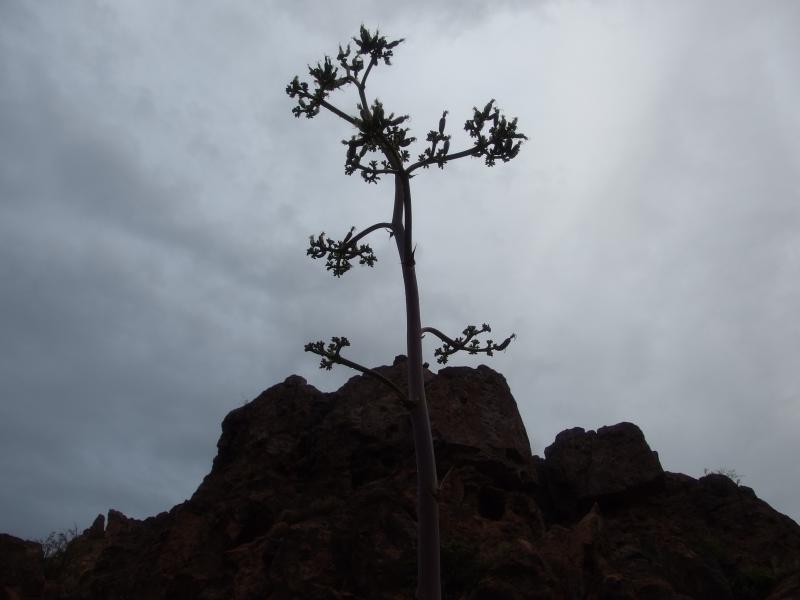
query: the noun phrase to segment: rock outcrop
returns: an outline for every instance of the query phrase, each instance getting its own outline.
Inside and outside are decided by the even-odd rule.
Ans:
[[[664,473],[656,453],[650,450],[640,429],[632,423],[622,423],[587,432],[581,428],[568,429],[558,434],[553,444],[545,449],[545,465],[549,490],[553,503],[553,509],[565,517],[576,517],[585,513],[597,501],[606,506],[614,503],[615,499],[622,501],[629,500],[638,492],[645,493],[663,485]]]
[[[22,540],[6,534],[0,534],[0,588],[1,598],[11,600],[19,598],[39,598],[43,592],[45,581],[43,569],[43,551],[40,544]]]
[[[414,598],[415,572],[415,467],[409,420],[393,394],[371,378],[354,377],[335,393],[322,393],[295,375],[225,417],[213,467],[192,498],[167,512],[139,522],[112,509],[67,546],[56,565],[44,563],[39,545],[0,535],[0,588],[6,598],[89,599],[257,599],[362,600]],[[502,376],[484,366],[477,368],[447,368],[426,377],[441,485],[440,492],[444,597],[455,600],[572,599],[800,599],[800,527],[759,500],[752,491],[719,474],[699,479],[665,472],[638,427],[627,422],[593,431],[574,429],[560,433],[542,458],[533,456],[516,404]],[[378,370],[401,386],[404,381],[404,360]]]

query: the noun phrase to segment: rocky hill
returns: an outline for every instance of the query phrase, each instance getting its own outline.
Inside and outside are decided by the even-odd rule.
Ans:
[[[294,375],[226,416],[212,469],[190,500],[140,522],[113,510],[101,516],[60,555],[44,562],[40,545],[0,534],[0,596],[7,598],[172,600],[253,599],[364,600],[413,598],[415,579],[415,472],[409,420],[393,395],[371,379],[356,376],[335,393],[322,393]],[[441,484],[442,554],[445,598],[480,600],[545,599],[800,599],[800,527],[756,497],[754,491],[718,474],[698,479],[664,471],[636,425],[624,423],[589,431],[577,428],[561,432],[542,458],[533,456],[514,400],[502,375],[484,368],[447,368],[426,377]],[[404,380],[404,360],[378,370],[401,385]]]

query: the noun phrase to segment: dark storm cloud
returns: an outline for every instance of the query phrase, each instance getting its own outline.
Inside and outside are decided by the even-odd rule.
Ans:
[[[649,76],[635,77],[638,61],[614,57],[615,63],[630,62],[619,75],[598,55],[602,77],[588,82],[595,89],[591,108],[569,102],[571,83],[561,89],[564,111],[586,131],[575,130],[576,145],[566,154],[575,157],[590,147],[594,164],[575,161],[571,182],[560,201],[579,206],[574,215],[558,210],[558,243],[545,248],[549,264],[540,264],[528,281],[536,288],[529,322],[538,342],[533,350],[545,367],[517,379],[517,387],[542,400],[527,418],[535,430],[548,421],[545,411],[564,426],[579,423],[590,428],[615,419],[632,419],[641,424],[668,467],[699,475],[703,467],[734,466],[777,507],[794,505],[782,482],[766,483],[772,472],[797,473],[789,451],[798,416],[798,381],[790,364],[798,359],[798,329],[793,315],[800,298],[797,279],[797,190],[792,173],[797,171],[796,121],[775,89],[797,89],[783,76],[784,66],[762,67],[779,57],[795,56],[797,43],[786,22],[762,10],[743,15],[740,10],[685,12],[686,5],[678,4],[679,12],[662,16],[657,30],[644,18],[636,27],[652,41],[641,48],[637,60],[658,49],[661,66],[655,92],[647,87]],[[583,32],[587,48],[605,49],[596,43],[601,28],[588,27]],[[638,126],[628,133],[621,129],[628,118]],[[773,419],[777,405],[784,411],[782,419]],[[563,133],[570,120],[556,120]],[[534,221],[547,215],[531,213]]]
[[[638,421],[668,468],[700,474],[703,467],[733,467],[780,509],[797,515],[795,467],[800,336],[794,313],[800,302],[797,119],[797,9],[749,10],[746,3],[648,5],[544,2],[529,10],[515,3],[360,3],[196,3],[193,10],[138,2],[76,5],[5,2],[0,5],[0,474],[0,530],[31,537],[89,521],[110,506],[140,518],[167,508],[191,494],[209,468],[223,414],[294,372],[329,390],[352,374],[343,369],[321,374],[301,346],[307,341],[345,334],[353,341],[353,359],[384,364],[401,351],[404,318],[397,260],[385,235],[372,239],[379,264],[336,281],[304,256],[308,235],[323,230],[335,235],[388,218],[391,184],[371,186],[343,176],[341,144],[350,129],[327,114],[311,121],[292,118],[283,88],[292,76],[355,33],[360,22],[407,39],[392,68],[375,72],[375,90],[412,116],[413,132],[420,137],[446,107],[459,115],[491,94],[520,119],[532,139],[517,161],[487,171],[476,160],[421,174],[414,182],[420,280],[425,321],[456,333],[468,323],[489,320],[497,331],[520,334],[513,347],[490,364],[506,374],[539,453],[561,428]],[[341,95],[335,101],[352,108],[353,99]]]
[[[480,26],[493,16],[514,13],[524,13],[546,4],[549,0],[502,0],[491,2],[484,0],[466,0],[459,2],[430,2],[423,0],[412,0],[402,3],[377,3],[366,0],[357,0],[349,4],[346,10],[323,10],[315,0],[301,0],[290,4],[281,5],[279,10],[302,22],[304,26],[327,32],[350,31],[362,23],[371,28],[378,27],[384,32],[400,37],[406,34],[388,32],[385,28],[385,23],[425,23],[426,27],[432,25],[443,34],[448,36],[466,28]]]
[[[76,102],[81,98],[66,96],[56,74],[48,69],[48,41],[38,37],[38,19],[20,9],[3,23],[2,91],[0,95],[0,193],[3,217],[0,221],[0,313],[3,335],[0,436],[3,440],[3,468],[11,473],[0,499],[4,530],[31,535],[85,521],[90,512],[120,505],[141,516],[181,498],[161,497],[159,480],[177,480],[181,489],[190,490],[207,467],[219,424],[187,422],[185,409],[210,410],[217,422],[227,408],[218,400],[230,397],[231,387],[201,379],[204,372],[227,371],[228,385],[238,371],[223,346],[240,344],[242,331],[226,327],[227,320],[259,309],[269,314],[272,298],[295,292],[294,276],[274,270],[284,250],[273,247],[273,260],[255,268],[246,243],[217,236],[217,223],[185,212],[176,197],[190,201],[197,188],[155,180],[141,165],[138,146],[125,130],[104,128]],[[165,461],[176,466],[181,475],[158,472]],[[257,384],[239,383],[249,396]],[[41,43],[40,55],[31,50]]]
[[[297,131],[286,104],[265,111],[254,105],[255,116],[269,127],[254,133],[270,141],[254,159],[268,174],[237,188],[235,160],[248,139],[236,139],[227,147],[224,129],[214,140],[206,107],[193,98],[171,97],[164,91],[179,74],[168,63],[162,80],[155,73],[145,88],[127,85],[116,72],[134,67],[138,56],[98,58],[115,38],[128,43],[120,15],[89,8],[82,16],[68,9],[27,10],[21,5],[3,5],[11,17],[3,21],[0,109],[0,249],[2,356],[0,367],[0,437],[3,441],[2,468],[10,483],[0,494],[1,530],[31,536],[85,522],[111,506],[140,517],[168,508],[192,492],[210,464],[221,418],[229,410],[292,372],[314,370],[301,348],[305,341],[338,333],[325,324],[342,299],[365,314],[373,311],[371,298],[343,290],[315,306],[295,302],[298,296],[320,295],[327,280],[304,257],[306,235],[331,222],[323,216],[304,226],[302,212],[289,205],[299,196],[320,194],[326,183],[310,180],[301,169],[279,165],[281,132]],[[348,331],[369,354],[369,325]],[[77,42],[84,28],[99,27],[87,43]],[[178,131],[181,118],[191,123],[189,131]],[[153,41],[165,48],[168,38],[156,36]],[[326,386],[350,376],[340,372]],[[227,126],[236,126],[228,114],[221,116]],[[281,83],[274,95],[285,103]],[[227,22],[235,29],[243,22],[234,18]],[[339,213],[335,205],[319,212]]]

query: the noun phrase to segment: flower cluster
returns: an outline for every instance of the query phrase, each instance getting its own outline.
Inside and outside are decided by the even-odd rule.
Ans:
[[[339,277],[351,269],[351,260],[358,259],[360,264],[373,267],[377,260],[369,244],[353,244],[351,240],[355,228],[351,228],[344,240],[336,241],[326,237],[325,232],[320,233],[317,237],[309,236],[310,245],[306,253],[314,259],[326,258],[326,269],[332,271],[334,276]]]
[[[307,343],[304,348],[306,352],[311,352],[321,356],[320,368],[328,370],[331,370],[333,365],[339,362],[340,358],[340,353],[343,348],[350,345],[349,340],[345,337],[339,337],[333,336],[326,349],[325,342],[321,340],[314,342]]]
[[[508,121],[494,105],[495,100],[491,99],[485,106],[483,110],[473,107],[473,118],[465,123],[464,128],[475,141],[475,156],[484,156],[486,166],[494,166],[496,159],[506,162],[516,157],[522,144],[521,140],[528,140],[525,135],[517,132],[517,118]],[[490,125],[486,136],[483,131],[486,124]]]

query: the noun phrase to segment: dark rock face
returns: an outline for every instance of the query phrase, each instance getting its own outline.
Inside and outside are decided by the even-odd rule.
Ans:
[[[167,512],[140,522],[110,510],[107,521],[101,516],[66,548],[57,565],[44,570],[40,546],[0,534],[0,598],[97,599],[325,599],[413,599],[416,573],[415,466],[409,419],[391,392],[374,380],[356,376],[335,393],[324,394],[294,375],[225,417],[213,467],[191,499]],[[543,458],[533,457],[515,402],[502,376],[487,368],[446,368],[426,379],[441,482],[440,497],[444,597],[452,600],[557,599],[800,599],[800,527],[722,475],[710,475],[699,480],[664,472],[639,429],[628,422],[587,432],[577,428],[560,433]],[[399,385],[404,385],[404,361],[378,370]]]
[[[621,423],[587,432],[580,428],[569,429],[558,434],[553,444],[545,449],[546,469],[551,492],[557,509],[565,516],[584,514],[595,501],[604,505],[613,503],[615,499],[623,500],[632,496],[635,492],[657,487],[663,482],[663,471],[656,453],[650,450],[640,429],[632,423]]]
[[[25,541],[6,534],[0,534],[0,598],[4,599],[27,598],[41,598],[45,582],[43,568],[43,555],[42,548],[38,543]]]

